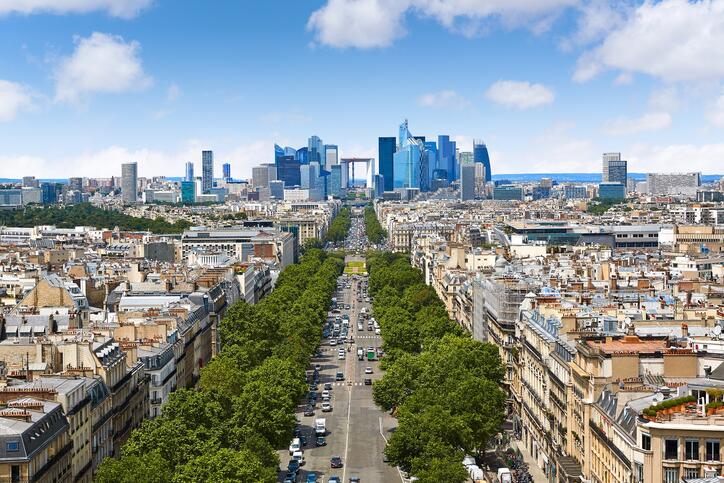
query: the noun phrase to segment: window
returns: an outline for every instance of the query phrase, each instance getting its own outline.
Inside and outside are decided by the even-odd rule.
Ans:
[[[685,442],[685,460],[699,460],[699,440],[691,440],[687,439]]]
[[[642,449],[647,450],[651,450],[651,439],[650,435],[646,434],[642,434]]]
[[[12,465],[11,468],[11,481],[14,482],[20,482],[20,466],[18,465]]]
[[[710,440],[706,442],[706,461],[720,461],[720,440]]]
[[[678,473],[678,468],[664,468],[664,483],[679,483]]]
[[[678,439],[667,439],[664,443],[664,459],[669,460],[678,460]]]
[[[15,452],[19,451],[19,442],[17,441],[10,441],[6,442],[6,451],[9,452]]]
[[[684,471],[684,478],[686,479],[690,479],[699,478],[699,472],[698,468],[685,468]]]

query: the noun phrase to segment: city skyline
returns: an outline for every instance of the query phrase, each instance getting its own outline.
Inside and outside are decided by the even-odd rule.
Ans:
[[[463,151],[476,139],[485,139],[497,173],[598,172],[602,152],[623,152],[632,171],[678,170],[684,162],[688,169],[715,174],[724,156],[724,143],[720,143],[724,104],[720,79],[724,74],[719,54],[724,8],[720,1],[686,2],[670,0],[655,3],[546,1],[529,4],[400,1],[383,13],[384,2],[359,1],[267,2],[245,6],[226,3],[210,10],[201,2],[187,2],[183,10],[165,0],[5,2],[0,11],[4,49],[0,87],[1,142],[0,177],[18,178],[29,173],[53,179],[67,176],[103,177],[115,174],[122,163],[138,162],[139,176],[183,176],[183,163],[197,160],[199,150],[214,149],[219,173],[223,162],[232,163],[235,178],[250,178],[252,166],[270,162],[272,144],[301,145],[312,132],[339,145],[338,157],[376,157],[378,137],[394,135],[400,118],[413,119],[416,134],[448,133]],[[436,58],[436,69],[457,75],[418,76],[416,64]],[[646,41],[644,25],[657,23],[657,46]],[[320,74],[307,79],[293,73],[315,65]],[[636,49],[618,49],[619,45],[637,45]],[[244,20],[248,29],[233,28]],[[286,13],[279,23],[280,7]]]

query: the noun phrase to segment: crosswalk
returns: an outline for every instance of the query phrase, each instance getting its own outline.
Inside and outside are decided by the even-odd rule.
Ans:
[[[336,382],[332,384],[335,386],[350,386],[348,385],[357,386],[363,386],[365,385],[364,382],[354,382],[351,384],[350,384],[346,382]]]

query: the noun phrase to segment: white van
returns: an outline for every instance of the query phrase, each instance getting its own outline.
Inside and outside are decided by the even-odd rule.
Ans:
[[[294,452],[302,450],[301,449],[301,442],[300,438],[294,438],[291,443],[289,447],[289,454],[293,456]]]

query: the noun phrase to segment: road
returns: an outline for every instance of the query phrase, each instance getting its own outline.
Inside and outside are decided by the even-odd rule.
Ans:
[[[309,471],[317,473],[318,481],[325,482],[332,476],[337,476],[346,483],[351,476],[358,476],[363,483],[392,482],[403,481],[397,469],[386,464],[383,460],[385,437],[389,437],[389,429],[394,423],[391,417],[378,409],[372,399],[372,386],[363,384],[365,378],[377,379],[381,377],[378,361],[358,361],[356,348],[381,347],[383,339],[368,329],[367,320],[363,321],[363,330],[358,330],[357,322],[362,320],[359,312],[364,308],[369,311],[372,305],[365,301],[363,285],[367,277],[362,275],[348,276],[342,275],[338,281],[337,302],[340,308],[340,312],[329,312],[331,316],[348,314],[350,321],[350,331],[355,343],[343,345],[351,348],[344,360],[338,359],[339,346],[329,346],[329,339],[323,339],[321,350],[322,356],[311,363],[321,365],[319,385],[320,395],[325,383],[332,383],[332,412],[323,413],[318,402],[314,416],[303,416],[303,406],[299,407],[297,418],[300,422],[302,434],[307,437],[307,445],[304,449],[306,463],[302,468],[297,481],[306,482]],[[314,420],[322,417],[326,418],[327,434],[327,446],[315,447]],[[342,457],[344,468],[330,469],[330,459],[333,455]],[[289,459],[288,450],[280,451],[281,467],[286,469]],[[344,382],[335,381],[336,372],[344,372]],[[374,372],[370,375],[365,373],[365,367],[371,367]],[[365,260],[358,256],[347,260]],[[284,475],[283,471],[280,475],[280,482]]]

